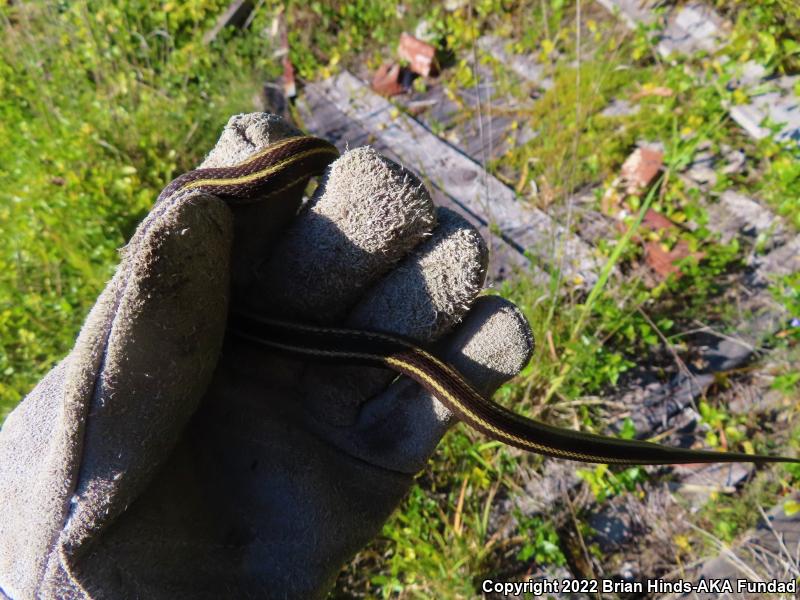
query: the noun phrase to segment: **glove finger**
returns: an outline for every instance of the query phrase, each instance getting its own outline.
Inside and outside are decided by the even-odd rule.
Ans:
[[[353,328],[391,332],[425,343],[438,339],[448,331],[464,316],[482,288],[485,279],[488,261],[487,247],[479,233],[459,215],[441,207],[437,212],[438,224],[431,237],[420,245],[393,270],[365,293],[346,319],[346,325]],[[303,381],[304,397],[308,398],[307,409],[320,420],[334,426],[352,425],[356,420],[360,405],[386,387],[396,375],[388,369],[321,365],[309,371]]]
[[[421,469],[452,422],[452,413],[430,394],[408,378],[402,376],[383,393],[365,404],[360,413],[357,425],[342,434],[342,445],[355,455],[385,468],[407,473],[414,473]],[[486,397],[490,397],[499,386],[519,373],[531,357],[534,343],[529,324],[516,306],[498,296],[485,296],[478,299],[460,326],[440,344],[439,354],[454,366]]]
[[[267,314],[306,321],[333,322],[341,320],[364,292],[431,232],[435,224],[435,210],[428,192],[412,174],[367,146],[346,153],[332,164],[307,210],[302,212],[279,242],[259,272],[257,281],[247,299],[249,309]]]
[[[221,346],[226,323],[232,226],[230,212],[226,204],[214,196],[196,195],[158,207],[138,228],[126,250],[114,281],[115,289],[107,299],[109,322],[100,323],[90,315],[83,331],[90,331],[103,327],[100,338],[104,344],[101,370],[83,391],[87,401],[80,470],[63,543],[71,547],[88,538],[132,502],[173,447],[209,383]],[[68,358],[77,369],[85,362],[79,349]]]
[[[424,343],[436,340],[449,330],[464,316],[482,288],[486,277],[488,261],[488,251],[485,241],[476,229],[460,215],[446,208],[438,208],[436,212],[438,224],[430,239],[364,295],[348,316],[346,323],[347,327],[390,331]]]
[[[236,297],[243,296],[252,284],[257,266],[262,263],[282,231],[296,214],[301,202],[306,182],[301,182],[297,185],[262,202],[253,202],[230,205],[234,218],[234,238],[231,263],[231,276],[232,288]],[[251,113],[232,116],[225,127],[216,145],[199,167],[206,168],[230,166],[241,162],[257,151],[285,138],[303,135],[300,131],[278,116],[266,113]]]

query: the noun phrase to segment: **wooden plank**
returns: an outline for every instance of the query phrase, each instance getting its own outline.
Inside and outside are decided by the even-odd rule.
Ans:
[[[225,27],[234,27],[241,28],[246,22],[248,17],[254,9],[253,3],[249,0],[234,0],[220,16],[216,22],[213,28],[206,33],[203,38],[204,44],[208,44],[214,41],[216,38]]]
[[[501,158],[510,147],[510,143],[522,133],[522,129],[514,129],[510,126],[513,120],[508,114],[522,109],[518,101],[513,99],[510,106],[506,99],[498,96],[494,68],[480,62],[473,71],[478,84],[450,92],[437,81],[430,82],[425,92],[414,92],[409,96],[400,96],[394,99],[429,130],[481,164]]]
[[[558,269],[569,281],[581,286],[591,286],[597,279],[599,264],[590,247],[539,209],[518,202],[513,191],[460,151],[438,138],[412,118],[400,113],[390,102],[376,94],[349,72],[345,71],[329,79],[307,86],[306,93],[323,98],[353,121],[360,123],[364,130],[384,147],[389,148],[403,165],[420,175],[423,181],[437,188],[483,226],[490,229],[518,252],[529,256],[549,270]],[[321,131],[326,129],[325,124],[316,119]]]
[[[383,155],[399,163],[403,161],[392,149],[365,129],[362,124],[353,120],[328,101],[326,97],[318,93],[313,89],[307,89],[303,97],[298,100],[297,105],[303,119],[305,129],[332,142],[343,152],[347,149],[364,145],[370,145]],[[435,204],[457,212],[477,229],[485,239],[489,248],[489,259],[487,280],[490,285],[507,279],[511,273],[524,270],[527,277],[544,286],[549,276],[535,265],[531,265],[524,256],[493,233],[491,229],[468,212],[437,188],[433,187],[430,191]]]

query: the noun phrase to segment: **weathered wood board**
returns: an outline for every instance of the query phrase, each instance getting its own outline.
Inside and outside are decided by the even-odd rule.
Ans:
[[[591,286],[595,282],[600,266],[591,247],[539,209],[525,205],[517,200],[514,192],[465,154],[434,135],[421,124],[398,110],[387,100],[371,91],[366,85],[347,71],[326,80],[306,87],[306,101],[314,106],[306,120],[306,127],[317,134],[333,140],[343,140],[352,147],[370,143],[386,151],[402,164],[420,176],[425,183],[439,191],[484,228],[490,231],[518,254],[551,271],[555,269],[577,285]],[[345,121],[330,118],[333,110],[347,117]]]

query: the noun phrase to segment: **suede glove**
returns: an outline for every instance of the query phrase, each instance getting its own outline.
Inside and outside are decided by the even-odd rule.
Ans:
[[[515,306],[495,296],[478,297],[486,272],[486,246],[477,232],[456,213],[436,208],[417,178],[366,146],[343,154],[328,170],[305,207],[300,190],[235,207],[202,192],[155,205],[123,250],[120,265],[88,316],[73,349],[8,417],[0,433],[0,596],[11,598],[107,599],[314,598],[325,596],[343,563],[378,533],[453,420],[446,408],[414,383],[383,369],[318,364],[267,350],[225,334],[228,311],[232,306],[272,317],[395,332],[432,345],[487,395],[520,370],[528,360],[533,343],[527,323]],[[202,167],[231,165],[273,142],[300,133],[275,116],[260,113],[233,117]]]

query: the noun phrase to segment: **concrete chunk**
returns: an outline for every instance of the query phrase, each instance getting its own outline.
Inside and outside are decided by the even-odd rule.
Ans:
[[[622,18],[630,28],[635,29],[640,23],[645,24],[649,24],[656,20],[656,16],[653,10],[659,3],[659,0],[596,0],[606,9]]]
[[[708,216],[707,228],[720,236],[720,240],[724,243],[728,243],[737,237],[742,238],[753,244],[758,241],[762,248],[769,250],[777,247],[786,242],[788,238],[788,232],[782,219],[750,197],[733,190],[728,190],[722,193],[717,202],[707,204],[706,209]]]
[[[543,89],[550,89],[553,84],[552,79],[546,77],[545,66],[529,55],[521,55],[509,53],[506,49],[507,42],[501,38],[494,36],[488,35],[481,37],[478,41],[478,47],[499,62],[508,67],[518,76],[525,81],[536,84]]]
[[[693,54],[700,51],[715,52],[720,46],[723,33],[724,21],[712,8],[698,4],[693,4],[681,8],[671,14],[658,46],[659,53],[666,57],[673,53],[687,54]]]

